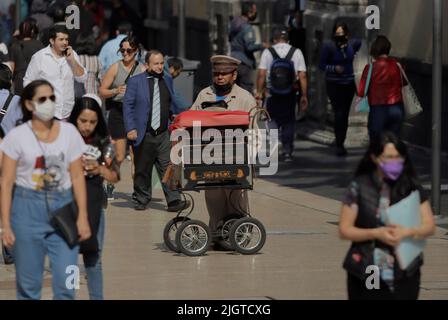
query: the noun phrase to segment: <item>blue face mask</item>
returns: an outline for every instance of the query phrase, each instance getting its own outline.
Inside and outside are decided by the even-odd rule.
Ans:
[[[401,160],[394,160],[386,162],[381,162],[379,165],[386,177],[393,181],[396,181],[401,175],[404,169],[404,160],[399,159]]]

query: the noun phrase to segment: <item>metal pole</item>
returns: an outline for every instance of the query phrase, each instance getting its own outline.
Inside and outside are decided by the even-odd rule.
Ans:
[[[440,216],[441,201],[440,197],[441,177],[441,140],[442,130],[441,126],[442,112],[442,0],[433,0],[433,65],[432,76],[433,74],[432,85],[433,89],[432,94],[432,172],[432,203],[435,215]]]
[[[178,56],[182,58],[185,58],[185,0],[178,0]]]
[[[16,0],[15,5],[15,25],[16,29],[19,29],[19,27],[21,20],[21,0]]]

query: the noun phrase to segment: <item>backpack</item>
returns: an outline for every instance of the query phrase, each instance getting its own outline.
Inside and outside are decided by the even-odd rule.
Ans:
[[[271,47],[268,49],[271,53],[274,59],[270,69],[270,83],[271,87],[270,89],[271,93],[281,95],[285,95],[290,94],[293,90],[293,86],[296,79],[296,74],[293,61],[291,59],[296,49],[297,48],[291,47],[288,53],[285,58],[280,58],[275,49]]]

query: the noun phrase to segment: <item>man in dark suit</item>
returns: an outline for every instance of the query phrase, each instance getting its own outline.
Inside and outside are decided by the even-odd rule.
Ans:
[[[135,210],[145,210],[151,200],[152,192],[151,188],[153,164],[155,164],[160,180],[162,178],[169,164],[171,144],[168,129],[169,117],[177,110],[173,101],[173,87],[172,78],[164,72],[164,56],[159,50],[152,50],[147,53],[145,61],[148,65],[147,72],[129,78],[123,102],[123,116],[128,139],[134,142],[134,163],[135,167],[134,184],[134,193],[133,197],[136,201]],[[189,201],[181,201],[179,192],[170,190],[162,183],[163,189],[168,206],[168,211],[175,212],[190,205]]]

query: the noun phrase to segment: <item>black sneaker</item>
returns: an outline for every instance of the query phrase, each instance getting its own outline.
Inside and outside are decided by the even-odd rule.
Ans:
[[[347,150],[343,147],[337,147],[336,150],[336,154],[338,157],[342,157],[347,155]]]
[[[293,158],[291,154],[284,154],[283,157],[283,161],[287,163],[293,162]]]
[[[138,203],[137,197],[135,193],[132,193],[132,202],[136,204]]]
[[[143,211],[147,209],[149,205],[149,202],[145,204],[139,202],[138,201],[134,207],[135,210],[138,211]]]
[[[185,200],[175,200],[171,202],[168,205],[167,211],[170,212],[178,212],[178,211],[186,209],[190,207],[191,203],[189,200],[183,201]]]

